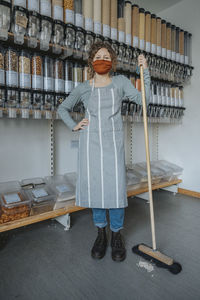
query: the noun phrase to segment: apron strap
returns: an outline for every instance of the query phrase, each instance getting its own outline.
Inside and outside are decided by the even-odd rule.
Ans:
[[[94,85],[94,79],[93,77],[92,86],[92,93],[93,91],[95,86]]]

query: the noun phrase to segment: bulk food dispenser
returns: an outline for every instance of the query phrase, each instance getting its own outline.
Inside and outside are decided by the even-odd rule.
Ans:
[[[40,40],[40,49],[44,51],[47,51],[49,48],[49,43],[51,39],[53,23],[53,19],[47,16],[42,15],[41,18],[41,23]]]
[[[14,43],[19,44],[21,44],[20,45],[24,43],[24,36],[26,33],[27,26],[28,20],[28,13],[26,9],[20,6],[14,6],[13,9],[13,15],[12,26],[12,31],[14,35]]]
[[[6,2],[1,0],[0,3],[0,40],[4,40],[4,41],[8,39],[8,32],[10,28],[11,10],[11,3]]]

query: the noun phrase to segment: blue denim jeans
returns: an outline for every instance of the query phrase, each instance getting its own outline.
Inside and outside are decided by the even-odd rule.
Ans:
[[[119,208],[115,209],[108,209],[109,213],[110,223],[110,229],[114,232],[116,232],[122,229],[123,228],[124,220],[125,209],[123,208]],[[93,210],[92,208],[93,215],[93,219],[95,226],[102,228],[106,226],[107,226],[106,209],[104,209],[94,208]]]

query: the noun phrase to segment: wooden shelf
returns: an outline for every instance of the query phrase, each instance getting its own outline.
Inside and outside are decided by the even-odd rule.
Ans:
[[[85,208],[81,207],[73,206],[72,207],[68,207],[59,209],[41,214],[40,215],[30,216],[29,217],[2,224],[0,226],[0,232],[4,232],[7,231],[24,226],[42,221],[49,219],[55,218],[66,214],[71,213],[85,209]],[[162,183],[152,185],[152,190],[155,190],[161,188],[167,187],[169,186],[178,184],[182,182],[182,180],[173,180],[175,181],[165,182],[160,182]],[[144,188],[127,191],[127,197],[129,197],[148,192],[148,187]]]

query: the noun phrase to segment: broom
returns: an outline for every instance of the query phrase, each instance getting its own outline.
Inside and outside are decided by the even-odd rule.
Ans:
[[[144,79],[143,70],[143,66],[140,66],[141,88],[142,95],[143,113],[144,129],[145,139],[146,157],[147,165],[148,181],[148,185],[150,205],[151,232],[152,234],[152,243],[153,247],[150,247],[144,244],[139,244],[133,247],[132,250],[133,252],[154,263],[155,263],[156,266],[168,269],[171,273],[176,274],[178,274],[182,269],[181,265],[173,260],[173,259],[160,252],[156,249],[155,226],[154,217],[153,198],[152,193],[152,189],[151,172],[150,165],[149,142],[148,133],[147,118],[147,114],[145,96]]]

